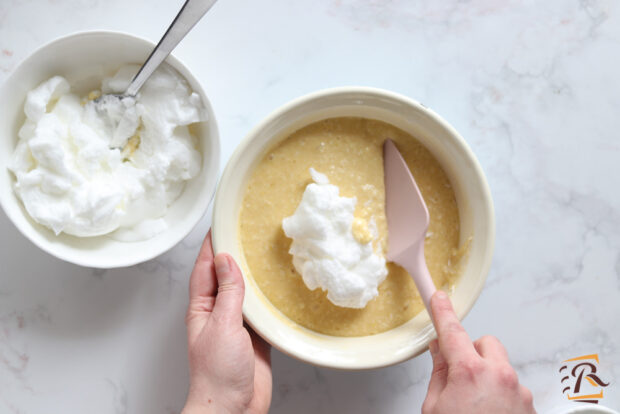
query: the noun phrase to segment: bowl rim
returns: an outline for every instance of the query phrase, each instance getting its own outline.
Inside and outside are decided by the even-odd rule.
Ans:
[[[294,109],[310,101],[331,97],[336,95],[365,94],[388,99],[402,103],[422,112],[446,130],[457,145],[459,149],[472,164],[486,206],[489,212],[486,224],[487,228],[486,237],[488,247],[481,268],[481,276],[477,284],[473,286],[471,298],[466,305],[456,311],[460,321],[467,315],[479,297],[486,281],[491,266],[495,245],[495,213],[489,185],[480,163],[463,137],[445,120],[438,114],[418,101],[398,93],[376,87],[358,86],[340,86],[315,91],[293,99],[274,110],[249,131],[237,146],[230,157],[220,178],[220,184],[216,191],[213,209],[212,229],[213,233],[213,245],[215,253],[222,251],[217,231],[221,207],[218,201],[227,183],[229,177],[245,151],[257,134],[270,124]],[[354,364],[340,365],[326,362],[320,356],[308,355],[284,344],[276,343],[270,335],[264,333],[260,328],[260,321],[252,317],[251,311],[244,300],[243,315],[246,323],[273,346],[280,351],[296,359],[319,366],[347,370],[358,370],[373,369],[393,365],[408,360],[424,352],[426,348],[416,351],[415,349],[387,361],[376,363],[366,361]],[[429,342],[436,335],[431,328],[431,335],[427,335]]]
[[[214,144],[214,153],[215,167],[212,167],[215,175],[214,187],[201,214],[186,223],[187,231],[182,232],[183,236],[170,239],[173,243],[167,243],[158,249],[152,250],[150,254],[139,257],[124,257],[112,263],[97,263],[96,268],[107,269],[130,267],[153,259],[167,252],[180,243],[197,225],[203,219],[214,199],[219,181],[219,173],[221,162],[221,146],[219,134],[219,130],[215,116],[210,116],[208,120],[214,133],[208,137]],[[144,43],[154,48],[156,44],[149,39],[123,31],[115,30],[86,30],[77,31],[58,36],[36,47],[33,51],[23,58],[19,62],[0,85],[0,95],[5,94],[5,89],[13,80],[31,58],[50,46],[80,37],[114,36],[127,38]],[[8,207],[5,197],[0,196],[0,207],[14,227],[28,240],[45,253],[69,263],[84,267],[93,267],[92,263],[76,254],[66,254],[51,248],[45,243],[30,235],[22,226],[17,224]],[[206,109],[214,113],[212,105],[200,81],[185,64],[184,64],[171,52],[164,61],[177,71],[187,81],[193,81],[198,88],[195,92],[199,93],[204,102]]]

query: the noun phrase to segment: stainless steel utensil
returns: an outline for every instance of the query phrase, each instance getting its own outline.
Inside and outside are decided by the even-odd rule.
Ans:
[[[145,62],[132,80],[123,94],[107,94],[97,98],[97,102],[105,99],[106,96],[113,95],[121,98],[129,96],[134,97],[147,80],[178,44],[213,5],[217,0],[186,0],[179,12]]]

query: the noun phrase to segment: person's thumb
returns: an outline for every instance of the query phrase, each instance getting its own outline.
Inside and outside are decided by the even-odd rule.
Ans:
[[[212,315],[215,320],[233,326],[237,326],[241,327],[243,323],[242,308],[244,293],[244,281],[240,270],[232,257],[225,253],[219,253],[214,260],[214,264],[217,281],[217,293]]]

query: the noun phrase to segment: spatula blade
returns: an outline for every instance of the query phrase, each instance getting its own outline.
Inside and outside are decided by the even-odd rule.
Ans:
[[[384,143],[384,174],[386,210],[388,229],[388,260],[392,260],[413,244],[423,242],[427,231],[430,219],[427,207],[420,191],[404,159],[391,139],[386,139]]]

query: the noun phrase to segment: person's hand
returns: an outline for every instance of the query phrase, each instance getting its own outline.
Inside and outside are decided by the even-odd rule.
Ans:
[[[433,361],[433,370],[426,397],[422,409],[422,414],[457,414],[462,413],[527,414],[535,413],[531,392],[519,383],[517,374],[510,364],[506,350],[496,337],[485,336],[472,343],[466,332],[460,323],[445,292],[437,291],[431,299],[431,307],[439,339],[430,343],[430,350]]]
[[[272,381],[270,361],[270,346],[255,334],[244,327],[242,313],[242,304],[244,296],[244,282],[239,268],[229,254],[218,254],[214,259],[210,231],[202,246],[190,279],[190,300],[186,318],[190,374],[190,388],[183,414],[204,413],[267,413],[271,401]]]

